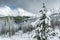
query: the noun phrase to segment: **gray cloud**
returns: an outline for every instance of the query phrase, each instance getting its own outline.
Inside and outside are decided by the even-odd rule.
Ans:
[[[17,9],[19,7],[24,9],[30,12],[37,13],[38,13],[42,6],[42,2],[44,1],[41,0],[0,0],[0,6],[8,5],[9,6],[16,6]],[[46,5],[48,9],[57,8],[59,7],[59,0],[46,0],[45,3],[46,1]]]

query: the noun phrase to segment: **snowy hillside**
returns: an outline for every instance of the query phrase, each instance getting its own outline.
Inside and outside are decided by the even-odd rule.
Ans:
[[[0,15],[3,16],[9,16],[7,15],[14,16],[35,16],[33,17],[38,16],[34,14],[26,11],[24,9],[18,8],[13,10],[9,7],[7,6],[3,6],[5,7],[0,7]]]

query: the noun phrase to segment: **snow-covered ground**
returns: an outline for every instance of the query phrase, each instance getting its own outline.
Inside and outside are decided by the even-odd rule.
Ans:
[[[22,31],[18,31],[20,32],[16,32],[15,35],[11,36],[12,37],[4,36],[0,36],[0,40],[37,40],[35,39],[34,39],[30,36],[32,36],[32,32],[23,33]],[[57,33],[56,36],[51,36],[47,37],[50,39],[47,40],[60,40],[60,30],[59,29],[55,29],[55,31],[53,32]]]
[[[17,32],[16,33],[16,34],[10,37],[6,36],[8,35],[2,36],[0,36],[0,40],[36,40],[30,37],[32,36],[28,33],[24,33],[21,31]]]

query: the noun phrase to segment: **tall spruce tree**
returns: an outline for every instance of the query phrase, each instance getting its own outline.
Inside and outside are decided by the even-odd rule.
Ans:
[[[42,7],[43,9],[39,11],[42,12],[42,15],[40,19],[40,21],[42,21],[40,24],[41,26],[40,27],[42,27],[42,29],[41,29],[41,40],[48,40],[46,39],[46,35],[45,34],[46,34],[45,31],[46,30],[46,23],[45,23],[45,19],[48,17],[46,16],[47,9],[46,9],[45,3],[43,3],[43,7]],[[42,20],[43,20],[43,21]]]
[[[46,19],[48,19],[46,15],[47,10],[44,2],[43,5],[42,10],[40,10],[40,13],[42,13],[42,15],[39,20],[40,20],[41,23],[39,25],[37,25],[37,28],[40,27],[40,29],[36,30],[36,36],[33,38],[37,38],[37,40],[47,40],[46,31],[47,26],[45,26],[49,24],[46,24]],[[41,22],[41,21],[42,21],[43,22]]]

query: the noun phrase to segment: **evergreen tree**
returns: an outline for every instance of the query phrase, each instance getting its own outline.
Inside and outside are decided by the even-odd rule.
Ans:
[[[46,23],[45,23],[45,20],[48,17],[46,16],[46,12],[47,12],[46,6],[45,6],[45,3],[43,3],[43,7],[42,7],[43,9],[39,11],[42,12],[42,15],[40,19],[40,21],[42,21],[40,24],[41,26],[40,27],[42,27],[42,29],[41,29],[41,40],[48,40],[46,39],[46,34],[45,31],[46,31]],[[42,20],[43,20],[43,21]]]
[[[42,13],[42,16],[40,17],[40,21],[43,21],[36,27],[38,28],[39,27],[41,28],[36,30],[38,31],[35,33],[37,33],[35,37],[36,38],[38,39],[36,40],[47,40],[46,31],[47,26],[45,26],[49,24],[46,24],[46,20],[47,18],[46,14],[47,10],[45,4],[46,3],[43,3],[43,7],[42,8],[44,9],[40,10],[40,13]]]

